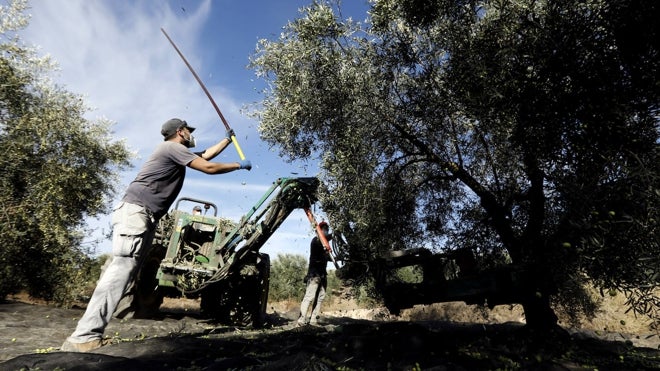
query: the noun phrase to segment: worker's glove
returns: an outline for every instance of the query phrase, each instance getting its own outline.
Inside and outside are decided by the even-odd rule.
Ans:
[[[248,160],[243,160],[239,161],[239,169],[244,169],[250,171],[252,167],[251,162]]]
[[[226,132],[226,137],[230,143],[231,141],[232,143],[232,137],[236,136],[233,129],[228,129]]]

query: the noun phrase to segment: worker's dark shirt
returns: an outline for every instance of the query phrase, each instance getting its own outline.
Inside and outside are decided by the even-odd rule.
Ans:
[[[317,236],[312,239],[310,246],[310,254],[308,272],[308,277],[325,277],[327,273],[326,272],[326,268],[328,260],[329,262],[327,251],[323,246],[319,238]]]

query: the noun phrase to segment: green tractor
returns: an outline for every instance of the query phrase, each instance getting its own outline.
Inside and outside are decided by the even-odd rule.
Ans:
[[[138,273],[114,314],[118,318],[145,318],[156,314],[165,297],[201,298],[200,307],[202,314],[223,324],[260,327],[264,322],[269,287],[270,257],[258,251],[294,209],[304,209],[313,227],[318,227],[309,207],[317,201],[316,193],[319,182],[317,178],[278,178],[259,201],[237,222],[217,217],[217,207],[211,202],[184,197],[177,201],[173,210],[160,220],[151,249],[140,266]],[[182,204],[189,205],[198,204],[206,210],[196,216],[189,207],[186,211],[179,209]]]

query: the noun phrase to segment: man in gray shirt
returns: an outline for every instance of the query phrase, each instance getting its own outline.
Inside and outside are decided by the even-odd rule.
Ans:
[[[156,149],[145,163],[134,180],[130,183],[122,200],[114,209],[112,214],[113,236],[112,251],[113,259],[100,279],[89,302],[86,310],[73,333],[61,347],[61,351],[87,352],[103,346],[103,333],[127,288],[137,271],[143,257],[147,255],[151,245],[158,220],[165,214],[176,199],[183,185],[187,167],[209,174],[221,174],[241,169],[251,170],[250,160],[229,163],[209,162],[229,145],[233,132],[229,129],[224,139],[202,152],[194,153],[189,150],[195,145],[192,133],[195,129],[182,120],[175,118],[164,123],[161,130],[164,140]]]

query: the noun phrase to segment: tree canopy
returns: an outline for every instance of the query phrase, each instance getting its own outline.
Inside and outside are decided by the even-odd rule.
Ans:
[[[657,212],[660,208],[658,112],[660,102],[658,32],[659,3],[652,1],[566,1],[526,0],[505,1],[375,0],[366,22],[342,18],[338,3],[315,2],[285,27],[278,40],[261,40],[250,65],[269,84],[258,112],[261,137],[289,160],[319,158],[325,187],[321,201],[335,228],[348,238],[350,260],[363,260],[387,250],[424,246],[437,250],[467,248],[484,255],[505,251],[514,264],[525,264],[534,271],[535,303],[524,303],[528,322],[552,322],[551,311],[532,318],[532,308],[548,306],[550,301],[587,310],[591,306],[580,298],[581,287],[588,280],[600,288],[624,290],[633,309],[659,318],[660,253]]]
[[[106,212],[106,204],[115,191],[116,171],[129,166],[130,153],[123,142],[113,141],[110,134],[111,122],[104,119],[93,121],[86,118],[87,108],[82,98],[53,83],[47,75],[55,70],[55,63],[48,58],[38,56],[32,48],[22,45],[17,34],[28,22],[26,1],[14,1],[0,8],[0,146],[3,152],[0,177],[0,242],[3,247],[0,253],[0,298],[18,290],[27,290],[34,296],[66,302],[74,295],[73,285],[79,282],[88,261],[91,248],[84,239],[84,217]]]

